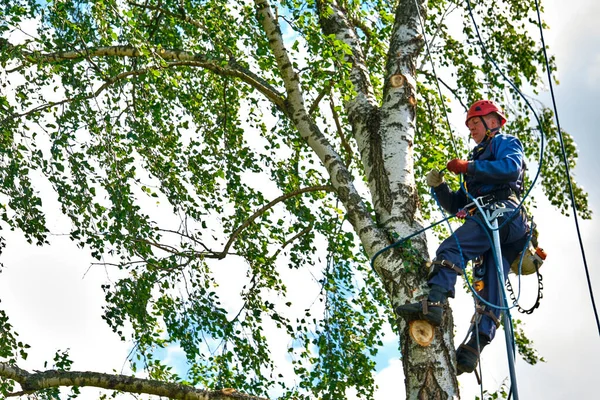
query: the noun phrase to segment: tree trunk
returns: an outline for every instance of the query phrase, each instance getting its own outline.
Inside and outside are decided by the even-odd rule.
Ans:
[[[352,63],[351,79],[358,94],[346,107],[362,160],[376,213],[378,226],[388,233],[394,232],[402,238],[421,228],[413,164],[413,143],[416,124],[416,59],[424,44],[419,28],[417,4],[414,0],[401,0],[398,5],[386,66],[386,78],[382,106],[377,104],[356,34],[341,8],[335,3],[322,4],[321,23],[325,34],[335,34],[337,39],[343,41],[353,50],[346,60]],[[454,398],[458,393],[458,382],[456,378],[452,314],[448,308],[441,328],[434,328],[434,335],[431,345],[424,347],[416,343],[409,334],[408,326],[402,319],[398,320],[397,329],[401,344],[407,399],[441,399]],[[423,297],[426,286],[426,261],[428,257],[426,239],[424,235],[410,240],[412,251],[391,250],[378,257],[375,267],[394,306],[419,300]],[[355,229],[370,257],[392,241],[375,243],[355,225]],[[419,1],[419,6],[423,7],[423,1]],[[329,6],[333,11],[324,9]]]

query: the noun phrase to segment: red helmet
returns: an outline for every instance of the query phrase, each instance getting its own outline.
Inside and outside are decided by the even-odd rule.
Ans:
[[[481,117],[489,114],[494,112],[500,117],[501,121],[500,126],[503,126],[507,121],[507,120],[502,110],[493,102],[489,100],[479,100],[472,104],[468,111],[465,123],[471,118],[479,116]]]

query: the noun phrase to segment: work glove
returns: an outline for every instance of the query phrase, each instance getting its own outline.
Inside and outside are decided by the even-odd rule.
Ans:
[[[447,163],[447,169],[452,172],[456,174],[466,174],[467,172],[468,164],[469,162],[465,160],[457,159],[453,159]]]
[[[437,187],[443,183],[444,181],[443,174],[439,171],[436,169],[432,169],[432,170],[428,172],[426,176],[427,184],[431,187]]]

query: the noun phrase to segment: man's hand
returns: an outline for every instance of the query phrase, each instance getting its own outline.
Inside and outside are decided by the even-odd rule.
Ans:
[[[467,210],[463,208],[464,209],[459,210],[455,215],[456,217],[460,219],[464,219],[466,218],[468,214]]]
[[[436,187],[440,185],[444,182],[443,174],[439,171],[436,169],[432,169],[432,170],[428,172],[426,176],[427,184],[431,187]]]
[[[459,159],[454,159],[447,163],[447,169],[452,172],[456,174],[466,174],[467,172],[468,165],[468,161]]]

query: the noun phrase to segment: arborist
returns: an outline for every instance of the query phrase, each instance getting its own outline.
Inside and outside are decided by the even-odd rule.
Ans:
[[[467,206],[473,203],[466,191],[474,198],[479,198],[486,204],[499,203],[511,209],[517,209],[523,183],[525,166],[523,146],[517,137],[499,132],[507,120],[502,110],[493,101],[481,100],[472,104],[467,113],[466,124],[476,145],[467,160],[454,159],[447,163],[446,169],[455,174],[464,174],[464,187],[456,191],[451,191],[440,171],[434,169],[427,174],[427,182],[433,189],[442,207],[450,213],[466,216],[463,224],[448,238],[441,243],[432,262],[428,277],[429,292],[426,299],[417,303],[407,304],[396,307],[396,313],[407,320],[423,319],[438,327],[441,323],[448,297],[454,297],[457,276],[463,274],[467,261],[478,259],[474,266],[474,278],[480,280],[475,287],[481,297],[491,304],[500,305],[502,289],[499,285],[497,271],[491,243],[481,216],[476,207]],[[470,331],[470,338],[457,349],[457,374],[474,371],[481,351],[494,338],[499,322],[500,310],[479,302]],[[505,215],[499,219],[504,281],[507,277],[511,264],[527,242],[527,219],[522,210],[515,215]],[[509,223],[502,224],[509,218]]]

